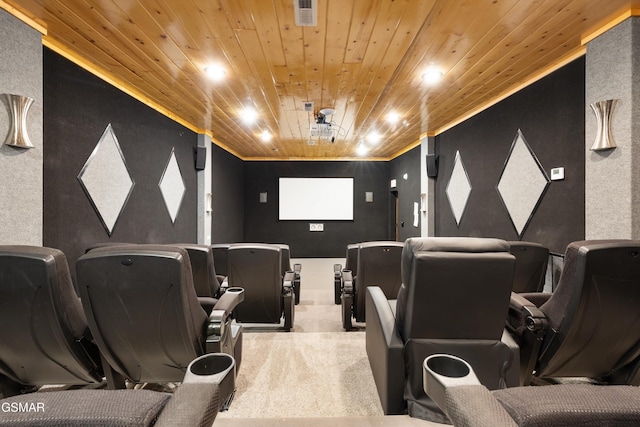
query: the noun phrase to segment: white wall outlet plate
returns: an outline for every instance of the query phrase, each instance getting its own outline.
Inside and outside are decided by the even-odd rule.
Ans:
[[[322,223],[310,223],[309,226],[309,230],[312,232],[320,232],[324,231],[324,224]]]

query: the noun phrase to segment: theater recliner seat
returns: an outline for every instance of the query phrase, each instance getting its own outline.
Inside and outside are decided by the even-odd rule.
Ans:
[[[77,276],[83,307],[93,336],[108,364],[124,377],[136,383],[145,382],[159,383],[180,381],[184,377],[187,366],[193,359],[206,353],[220,352],[230,354],[240,366],[242,335],[241,327],[232,323],[230,314],[242,300],[243,294],[241,289],[227,291],[216,304],[209,318],[199,303],[194,289],[190,262],[187,251],[180,247],[160,245],[125,245],[95,249],[80,257],[76,265]]]
[[[464,238],[410,238],[405,242],[402,258],[402,285],[395,305],[391,304],[380,288],[368,287],[367,305],[366,350],[382,406],[385,414],[404,414],[408,409],[409,415],[438,422],[446,422],[446,417],[424,392],[422,381],[422,363],[427,356],[436,353],[449,353],[463,358],[473,363],[481,383],[492,389],[518,385],[518,347],[504,330],[511,290],[515,260],[509,252],[508,242],[496,239]]]
[[[103,377],[98,348],[89,340],[90,335],[80,301],[74,290],[66,258],[60,250],[45,247],[23,246],[0,246],[0,373],[13,382],[25,385],[101,383]]]
[[[295,305],[295,301],[293,284],[294,280],[294,272],[282,272],[282,251],[277,245],[251,243],[245,244],[232,244],[227,251],[228,282],[231,287],[242,287],[245,291],[244,303],[236,309],[234,314],[237,321],[244,324],[280,324],[284,316],[284,330],[289,331],[293,328]]]
[[[527,385],[532,377],[588,377],[600,382],[640,385],[640,240],[596,240],[573,242],[566,249],[562,274],[554,293],[512,294],[508,326],[521,348],[521,382]]]
[[[356,274],[347,269],[343,270],[341,292],[342,316],[343,329],[348,330],[352,329],[352,318],[359,322],[365,322],[366,316],[366,307],[365,300],[367,287],[375,285],[381,289],[387,299],[392,300],[396,299],[402,281],[401,274],[401,261],[403,246],[403,242],[387,241],[374,241],[357,244]]]

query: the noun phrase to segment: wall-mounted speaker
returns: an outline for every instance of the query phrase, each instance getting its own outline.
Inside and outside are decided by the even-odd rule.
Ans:
[[[431,178],[433,178],[437,177],[438,171],[438,158],[439,156],[435,154],[427,154],[426,157],[426,164],[427,176]]]
[[[195,169],[199,171],[205,169],[206,165],[206,154],[207,152],[206,147],[196,147],[194,153]]]

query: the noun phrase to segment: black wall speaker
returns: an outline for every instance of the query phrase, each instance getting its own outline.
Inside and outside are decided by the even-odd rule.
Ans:
[[[431,178],[433,178],[437,177],[438,169],[438,156],[435,154],[427,154],[426,157],[426,164],[427,176]]]
[[[206,166],[206,147],[196,147],[194,152],[195,168],[197,170],[204,170]]]

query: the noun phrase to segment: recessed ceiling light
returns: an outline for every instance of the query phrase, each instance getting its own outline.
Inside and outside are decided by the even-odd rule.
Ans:
[[[395,124],[400,120],[400,116],[397,112],[393,111],[389,113],[388,113],[386,117],[387,122],[391,124]]]
[[[357,155],[361,156],[365,156],[368,152],[368,148],[363,144],[361,144],[356,148]]]
[[[273,136],[269,131],[266,130],[261,133],[260,138],[264,143],[267,143],[271,141]]]
[[[374,145],[379,143],[381,141],[382,137],[377,131],[371,131],[366,137],[367,142]]]
[[[242,112],[241,115],[241,119],[246,125],[250,125],[254,124],[258,117],[258,114],[256,110],[252,107],[245,107]]]
[[[205,67],[204,71],[208,78],[213,81],[218,82],[223,80],[226,74],[226,70],[219,64],[212,64]]]
[[[443,72],[440,70],[434,67],[429,67],[422,75],[422,79],[425,83],[430,85],[433,84],[437,83],[441,80],[443,76]]]

